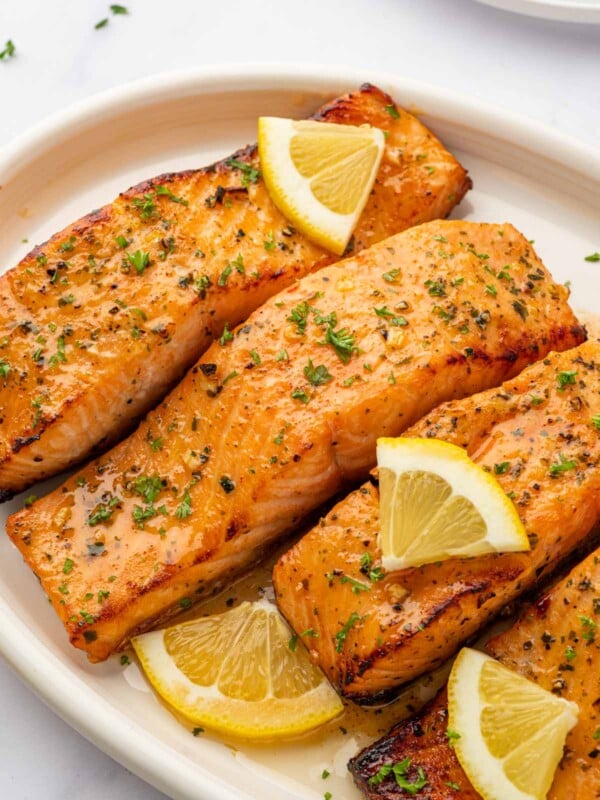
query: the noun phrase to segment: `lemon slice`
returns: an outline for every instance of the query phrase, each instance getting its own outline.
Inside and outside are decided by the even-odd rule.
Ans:
[[[195,725],[205,726],[224,733],[255,740],[289,737],[304,733],[332,719],[344,710],[341,701],[321,671],[311,663],[307,650],[298,638],[294,636],[275,607],[263,600],[254,603],[244,602],[231,611],[186,622],[167,629],[141,635],[133,639],[133,646],[150,682],[159,695],[178,712]]]
[[[514,506],[494,477],[475,464],[460,447],[435,439],[403,438],[379,438],[377,444],[380,499],[380,529],[379,544],[382,551],[382,563],[386,570],[398,570],[455,557],[476,556],[491,552],[524,551],[530,548],[526,532]]]
[[[452,733],[457,756],[470,781],[485,800],[542,800],[546,797],[562,754],[567,733],[576,725],[579,710],[577,705],[554,695],[482,653],[465,647],[459,654],[453,666],[448,683],[449,707],[448,727]]]
[[[258,123],[258,147],[264,181],[274,203],[296,228],[317,243],[339,255],[344,252],[357,221],[367,201],[378,171],[384,148],[385,138],[381,130],[367,126],[356,126],[268,117],[260,117]]]

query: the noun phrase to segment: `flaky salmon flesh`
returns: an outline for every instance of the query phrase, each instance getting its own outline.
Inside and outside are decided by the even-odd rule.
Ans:
[[[548,795],[548,800],[597,800],[600,796],[600,636],[596,633],[600,620],[600,549],[590,555],[551,590],[525,609],[520,618],[510,629],[488,642],[486,650],[509,668],[536,682],[543,688],[576,703],[579,708],[578,723],[567,736],[564,753]],[[368,781],[384,764],[395,763],[408,757],[416,774],[420,766],[426,774],[427,784],[415,797],[433,800],[474,800],[480,796],[472,787],[460,765],[446,735],[448,728],[447,695],[444,689],[432,704],[415,717],[394,727],[390,733],[352,759],[349,766],[358,785],[368,798],[383,800],[406,797],[393,778],[375,786]]]
[[[374,464],[376,436],[399,434],[437,404],[501,382],[552,349],[572,347],[585,336],[568,305],[566,288],[555,284],[526,239],[511,226],[458,222],[430,222],[388,239],[344,261],[311,274],[267,302],[233,333],[227,329],[159,407],[150,413],[131,437],[72,477],[61,487],[8,519],[9,534],[41,582],[75,646],[85,650],[92,660],[102,660],[125,643],[128,637],[167,618],[257,559],[267,546],[340,489],[344,481],[364,479]],[[327,591],[314,600],[331,602]],[[293,602],[304,603],[302,593],[296,593]],[[330,605],[323,614],[338,615]]]
[[[298,233],[275,208],[262,182],[256,147],[250,147],[206,169],[163,175],[125,192],[115,202],[79,220],[30,253],[17,267],[0,277],[0,501],[117,441],[142,414],[154,406],[221,332],[226,322],[231,328],[273,294],[309,272],[338,259]],[[371,196],[354,232],[353,246],[356,251],[418,223],[447,216],[469,188],[470,181],[461,165],[413,115],[397,109],[389,96],[369,85],[331,102],[315,115],[316,119],[343,124],[370,124],[386,132],[385,152]]]
[[[381,553],[377,545],[379,526],[379,494],[376,486],[369,482],[335,506],[323,520],[279,560],[273,572],[278,606],[298,634],[311,628],[318,634],[307,642],[313,656],[342,695],[361,701],[380,697],[441,664],[499,610],[542,577],[584,539],[600,517],[600,431],[594,421],[600,413],[600,343],[592,340],[571,351],[551,354],[499,388],[442,405],[405,432],[404,436],[435,437],[463,447],[475,462],[492,473],[515,504],[532,545],[529,552],[449,559],[443,562],[388,573],[381,580],[368,578],[371,572],[381,578]]]

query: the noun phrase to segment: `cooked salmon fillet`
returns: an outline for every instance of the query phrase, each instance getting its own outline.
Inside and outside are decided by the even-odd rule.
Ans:
[[[376,486],[368,483],[341,502],[275,565],[274,575],[277,603],[297,633],[312,627],[319,635],[309,641],[312,655],[344,696],[365,701],[386,694],[443,662],[499,610],[542,577],[580,542],[600,518],[600,433],[597,426],[600,409],[600,342],[591,340],[574,350],[551,354],[499,388],[441,406],[407,431],[406,436],[436,437],[465,448],[474,461],[492,472],[514,502],[530,539],[531,552],[449,559],[442,563],[391,572],[380,580],[370,580],[370,572],[381,578],[381,555],[377,545],[379,517],[379,494]]]
[[[58,472],[120,438],[136,419],[156,404],[228,323],[231,328],[268,298],[304,274],[338,259],[297,232],[274,207],[261,180],[256,147],[249,147],[206,169],[163,175],[128,190],[114,202],[74,223],[26,256],[20,264],[0,278],[0,502],[37,481]],[[447,216],[469,188],[470,181],[461,165],[413,115],[397,109],[389,96],[367,84],[362,89],[333,101],[315,115],[317,119],[344,124],[371,124],[387,132],[385,152],[373,191],[352,240],[356,251],[415,224]]]
[[[511,226],[458,222],[433,222],[408,230],[340,263],[318,271],[266,302],[233,334],[226,330],[169,396],[128,439],[47,496],[8,519],[8,532],[39,579],[66,627],[73,645],[85,649],[93,660],[104,659],[133,633],[148,628],[250,564],[269,544],[333,494],[347,481],[364,479],[374,464],[376,436],[398,434],[441,401],[499,383],[551,349],[571,346],[584,336],[567,303],[567,289],[554,283],[525,238]]]
[[[507,631],[488,642],[487,651],[508,667],[534,681],[544,688],[579,704],[579,721],[567,737],[564,754],[548,795],[548,800],[591,800],[600,798],[600,744],[598,738],[600,727],[600,638],[595,631],[600,621],[600,549],[589,556],[551,590],[525,609],[518,621]],[[405,796],[392,779],[375,786],[367,782],[381,766],[409,757],[414,771],[420,766],[426,773],[427,785],[417,797],[441,800],[480,798],[463,771],[447,738],[447,695],[444,689],[431,705],[414,718],[395,726],[390,733],[352,759],[349,765],[357,783],[369,798],[401,798]],[[452,788],[449,783],[458,784],[460,791]]]

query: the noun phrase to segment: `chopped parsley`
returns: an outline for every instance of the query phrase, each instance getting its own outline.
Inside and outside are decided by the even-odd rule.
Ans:
[[[71,558],[66,558],[63,567],[62,571],[64,575],[70,574],[74,566],[74,562]]]
[[[11,370],[11,366],[7,361],[0,359],[0,376],[6,380],[10,374]]]
[[[93,526],[97,525],[110,519],[114,512],[121,502],[119,497],[114,496],[97,505],[92,512],[88,515],[87,520],[88,525]]]
[[[349,618],[339,631],[335,635],[335,649],[337,653],[341,653],[342,651],[347,637],[353,627],[364,619],[357,612],[352,612]]]
[[[191,497],[189,492],[190,491],[186,489],[183,496],[182,502],[178,506],[175,513],[178,519],[184,519],[192,514],[192,506]]]
[[[585,257],[585,261],[594,263],[595,262],[600,262],[600,254],[599,252],[595,252]],[[2,56],[0,53],[0,58],[2,58]]]
[[[170,191],[166,186],[162,185],[157,185],[155,188],[156,195],[168,197],[172,202],[186,206],[190,205],[187,199],[177,196]]]
[[[401,269],[393,269],[388,272],[383,273],[382,278],[387,282],[391,283],[395,282],[401,273]]]
[[[574,371],[562,371],[557,374],[557,383],[559,391],[563,391],[567,385],[576,385],[576,377],[578,373],[575,369]]]
[[[59,336],[57,340],[57,352],[50,358],[48,363],[51,368],[60,363],[66,363],[67,359],[65,353],[65,341],[64,336]]]
[[[399,119],[400,115],[395,105],[394,104],[390,104],[385,106],[385,109],[388,114],[394,119]]]
[[[291,398],[298,400],[304,404],[308,404],[310,399],[306,392],[300,389],[294,389],[291,393]]]
[[[323,340],[318,344],[327,344],[331,345],[342,362],[347,365],[353,354],[357,350],[354,339],[354,335],[349,332],[346,328],[341,328],[336,331],[330,324],[327,328],[324,342]]]
[[[591,417],[591,421],[595,428],[600,431],[600,414],[598,414]],[[0,374],[2,374],[1,367],[2,362],[0,362]]]
[[[290,315],[287,320],[296,324],[297,332],[302,335],[305,334],[306,327],[308,319],[308,315],[310,308],[307,302],[302,302],[292,310]]]
[[[227,280],[231,273],[233,268],[232,263],[228,263],[223,270],[220,275],[218,280],[218,284],[221,288],[227,284]]]
[[[250,355],[252,360],[255,365],[260,366],[262,363],[261,357],[255,349],[251,349],[253,350],[250,350]]]
[[[134,267],[138,274],[142,275],[150,263],[150,256],[148,252],[144,252],[140,250],[136,250],[134,254],[126,253],[126,257],[130,265]]]
[[[557,476],[563,473],[571,470],[576,469],[577,463],[573,460],[567,460],[562,453],[559,454],[560,462],[550,465],[549,470],[549,474],[553,477]]]
[[[71,236],[59,245],[58,250],[62,252],[70,252],[74,250],[76,240],[76,236]]]
[[[381,308],[374,307],[374,310],[377,316],[388,319],[393,326],[405,326],[409,324],[404,316],[397,316],[394,312],[389,310],[386,306],[379,307]]]
[[[333,377],[328,371],[325,365],[314,366],[312,361],[309,357],[307,365],[304,368],[304,374],[307,379],[313,386],[317,386],[325,384],[334,379]]]
[[[129,13],[128,9],[124,6],[115,4],[111,4],[113,5],[110,5],[110,9],[114,15],[125,15]]]
[[[494,466],[494,474],[501,475],[506,473],[510,467],[510,461],[503,461],[505,462],[495,463]]]
[[[225,346],[228,342],[232,341],[234,337],[233,333],[229,331],[228,327],[228,323],[226,323],[222,334],[220,338],[219,337],[219,342],[221,346]]]
[[[300,634],[293,634],[288,643],[289,649],[293,652],[295,652],[298,640],[301,637],[311,637],[315,638],[318,637],[318,633],[311,627]]]
[[[381,783],[391,774],[393,774],[399,787],[410,794],[416,794],[428,784],[426,776],[422,767],[417,767],[417,778],[413,781],[409,780],[408,775],[411,765],[411,758],[408,757],[395,764],[391,764],[383,765],[369,780],[369,785],[377,785]]]
[[[125,237],[121,235],[120,235],[115,238],[115,240],[116,244],[122,249],[126,249],[129,245],[129,240]]]
[[[423,284],[428,288],[428,293],[432,296],[438,296],[442,297],[446,296],[446,293],[444,285],[442,281],[434,281],[430,279]]]
[[[140,211],[140,216],[142,220],[148,220],[156,214],[156,205],[152,194],[147,193],[142,196],[144,197],[137,197],[132,200],[132,204],[136,210]]]
[[[236,159],[231,158],[226,161],[227,165],[239,170],[242,174],[241,182],[243,187],[246,188],[251,184],[255,184],[261,177],[261,172],[250,164],[242,162]]]
[[[268,238],[263,241],[263,246],[266,251],[270,251],[274,249],[276,245],[274,238],[273,231],[270,231]]]
[[[449,728],[448,728],[446,732],[446,736],[448,744],[451,748],[453,748],[456,740],[460,739],[461,735],[457,732]]]
[[[4,49],[0,53],[0,61],[5,59],[14,57],[16,50],[16,48],[12,40],[10,39],[6,41]]]

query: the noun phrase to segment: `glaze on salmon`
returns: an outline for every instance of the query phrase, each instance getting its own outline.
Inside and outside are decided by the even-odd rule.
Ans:
[[[435,437],[463,447],[474,461],[492,472],[514,502],[530,539],[531,552],[454,559],[382,575],[378,544],[379,497],[376,485],[368,483],[341,502],[279,561],[273,572],[279,609],[298,633],[312,627],[319,636],[310,639],[310,652],[342,695],[364,702],[380,697],[441,664],[503,607],[545,575],[585,537],[600,518],[600,343],[592,340],[569,352],[553,353],[501,387],[438,407],[406,432],[406,436]]]
[[[159,407],[150,413],[133,435],[47,496],[9,518],[8,532],[40,580],[76,647],[84,648],[92,660],[102,660],[123,645],[132,634],[148,628],[230,579],[349,480],[364,479],[374,464],[376,437],[398,434],[442,401],[497,384],[553,348],[570,347],[584,335],[567,303],[567,289],[554,283],[525,238],[511,226],[458,222],[430,222],[388,239],[344,261],[311,274],[267,302],[233,333],[228,328]],[[495,277],[501,270],[510,272],[510,279]],[[495,296],[487,290],[493,280]]]
[[[163,175],[125,192],[116,201],[74,223],[31,252],[20,264],[0,278],[0,502],[37,481],[56,473],[118,440],[141,415],[157,403],[228,323],[231,328],[272,295],[305,274],[338,259],[294,230],[272,204],[261,179],[256,148],[250,147],[206,169]],[[369,85],[331,102],[315,115],[317,119],[344,124],[371,124],[387,132],[384,156],[372,194],[354,234],[353,247],[357,251],[410,226],[448,215],[471,185],[464,169],[428,130],[407,111],[397,111],[390,96]]]
[[[548,800],[597,800],[600,796],[600,746],[598,735],[600,728],[600,638],[597,631],[600,625],[600,549],[589,556],[552,589],[523,611],[518,621],[507,631],[488,642],[486,650],[509,668],[536,682],[543,688],[579,705],[578,724],[568,733],[564,753],[548,795]],[[406,797],[392,779],[377,785],[369,784],[369,779],[383,766],[409,757],[415,773],[420,765],[427,777],[427,786],[414,796],[436,800],[474,800],[480,796],[471,786],[447,738],[447,695],[444,689],[430,705],[415,717],[396,726],[384,737],[351,760],[349,767],[359,788],[372,800],[391,800]]]

